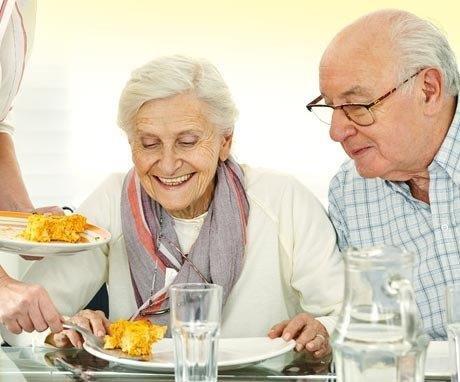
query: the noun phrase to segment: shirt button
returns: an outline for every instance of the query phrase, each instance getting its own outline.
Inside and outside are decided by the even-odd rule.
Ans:
[[[447,224],[443,224],[440,226],[442,231],[448,231],[449,229],[449,225]]]

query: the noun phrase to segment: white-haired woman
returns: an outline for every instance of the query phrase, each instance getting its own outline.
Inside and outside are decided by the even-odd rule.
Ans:
[[[62,258],[48,258],[33,265],[24,279],[44,285],[62,314],[72,316],[74,321],[93,330],[98,335],[104,335],[107,321],[101,312],[80,311],[104,283],[108,284],[110,319],[128,318],[141,307],[140,315],[167,324],[170,314],[155,315],[168,307],[167,288],[169,282],[212,282],[223,286],[223,315],[221,333],[223,337],[263,336],[276,324],[270,335],[297,339],[299,351],[304,346],[318,358],[329,352],[328,335],[334,325],[334,316],[341,304],[343,277],[341,258],[336,249],[335,233],[321,205],[309,191],[292,177],[239,165],[230,157],[233,129],[237,112],[228,89],[217,69],[207,61],[179,56],[170,56],[154,60],[134,71],[121,95],[119,111],[119,125],[126,132],[132,152],[134,168],[126,174],[110,176],[80,207],[79,212],[87,216],[90,221],[112,232],[112,241],[103,248],[88,253]],[[58,346],[81,345],[81,338],[73,331],[47,336],[47,342]],[[14,338],[6,336],[10,343],[31,343],[26,334]],[[288,319],[297,314],[296,318],[286,325]]]

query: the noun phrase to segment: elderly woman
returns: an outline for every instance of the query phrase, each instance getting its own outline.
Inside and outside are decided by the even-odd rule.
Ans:
[[[119,125],[126,132],[132,152],[134,167],[129,173],[110,176],[84,203],[78,211],[94,223],[112,232],[111,243],[99,249],[69,257],[52,257],[35,263],[25,276],[25,281],[43,284],[62,314],[73,316],[74,322],[92,329],[98,336],[105,333],[107,321],[101,312],[80,311],[104,283],[108,284],[110,319],[128,318],[136,312],[157,322],[168,323],[169,314],[155,315],[168,306],[167,289],[170,283],[211,281],[224,287],[221,335],[225,337],[264,336],[268,331],[271,337],[297,338],[297,350],[305,348],[319,358],[330,351],[327,339],[342,299],[343,270],[333,229],[321,205],[309,191],[292,177],[239,165],[230,155],[234,125],[237,112],[227,87],[216,68],[207,61],[178,56],[158,58],[135,71],[121,94],[119,109]],[[47,335],[46,341],[56,346],[81,345],[81,338],[73,331]],[[32,341],[26,333],[13,337],[4,333],[7,342],[27,344]],[[45,335],[35,334],[34,342],[43,342]]]

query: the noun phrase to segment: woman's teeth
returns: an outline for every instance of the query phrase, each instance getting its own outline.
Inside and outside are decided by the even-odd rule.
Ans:
[[[167,178],[157,177],[160,181],[162,183],[169,186],[176,186],[181,184],[188,180],[192,175],[193,174],[189,174],[174,178]]]

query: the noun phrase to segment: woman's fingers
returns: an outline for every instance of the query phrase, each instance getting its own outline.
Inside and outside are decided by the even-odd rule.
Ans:
[[[73,346],[78,348],[81,349],[82,347],[83,340],[79,333],[75,332],[77,331],[69,330],[64,330],[63,332],[66,336],[72,345]]]
[[[87,329],[92,332],[97,336],[101,337],[105,335],[107,331],[108,325],[109,327],[109,322],[104,313],[101,311],[83,310],[76,315],[72,320],[75,323]]]
[[[106,317],[104,312],[100,310],[98,310],[94,312],[94,313],[99,316],[101,320],[104,327],[104,335],[107,333],[110,325],[110,322]]]
[[[52,342],[47,342],[59,348],[66,348],[72,346],[79,348],[82,348],[82,338],[76,331],[66,329],[58,333],[52,335]]]
[[[109,322],[102,311],[82,310],[70,319],[71,322],[93,333],[98,336],[103,336],[106,332],[106,328],[108,328]],[[81,349],[84,339],[77,331],[67,329],[55,334],[52,338],[56,347],[64,347],[73,346]]]
[[[313,353],[313,357],[319,359],[317,358],[322,358],[331,353],[331,349],[332,350],[329,344],[329,341],[327,341],[321,348]]]
[[[70,319],[70,321],[79,326],[87,330],[92,332],[92,328],[89,319],[78,314],[76,315]]]
[[[310,324],[307,324],[299,335],[296,339],[296,351],[300,351],[305,348],[310,344],[312,340],[314,340],[315,336],[317,332],[317,328],[310,322]],[[308,351],[311,351],[311,348],[307,348]],[[319,349],[314,349],[317,350]]]
[[[53,340],[51,344],[59,348],[66,348],[71,346],[72,345],[67,335],[67,332],[68,331],[64,330],[60,332],[53,335],[52,340]]]
[[[306,344],[305,348],[312,353],[318,351],[327,341],[326,337],[324,335],[317,333],[319,334],[315,334],[313,338]]]
[[[103,321],[100,316],[99,316],[95,314],[89,317],[89,321],[91,325],[93,333],[97,336],[100,337],[104,336],[106,333],[106,329],[104,325]]]
[[[321,323],[308,313],[301,313],[289,320],[284,321],[272,327],[268,335],[271,338],[281,337],[287,341],[294,338],[296,341],[296,350],[299,351],[304,350],[312,354],[313,358],[320,358],[329,354],[331,350],[328,333],[324,326]]]
[[[283,333],[284,329],[288,323],[289,321],[290,320],[285,320],[273,326],[270,330],[268,334],[269,337],[271,338],[275,338],[280,337]]]
[[[287,341],[291,339],[296,339],[303,330],[306,325],[308,325],[308,322],[311,321],[311,316],[305,313],[306,314],[299,314],[289,321],[283,331],[282,338]]]

